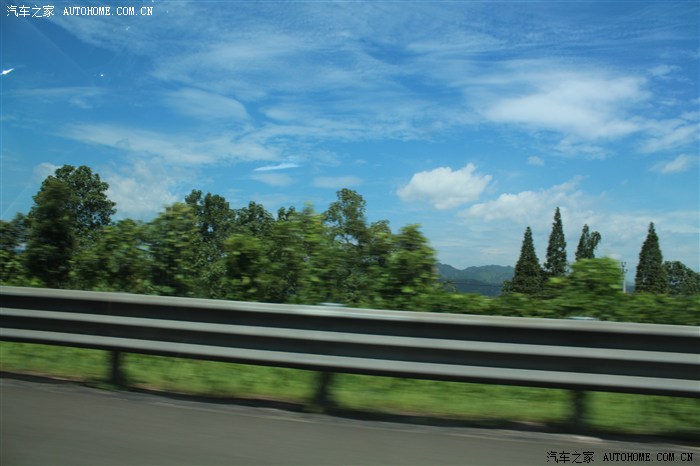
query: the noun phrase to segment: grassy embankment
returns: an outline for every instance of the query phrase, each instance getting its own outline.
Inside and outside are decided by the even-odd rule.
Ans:
[[[419,416],[434,416],[460,420],[473,425],[503,425],[515,421],[557,426],[566,424],[571,414],[571,393],[564,390],[443,382],[337,374],[332,385],[332,399],[339,408],[346,411]],[[130,354],[125,357],[125,372],[130,387],[212,397],[269,399],[307,406],[314,397],[318,374],[308,371]],[[606,393],[590,393],[586,425],[594,431],[649,435],[662,435],[690,439],[700,437],[700,400],[665,397]],[[41,345],[0,342],[0,370],[52,376],[73,379],[104,386],[108,378],[109,354],[103,351]]]

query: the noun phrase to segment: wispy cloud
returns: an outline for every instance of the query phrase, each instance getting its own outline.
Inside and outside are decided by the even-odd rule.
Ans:
[[[237,121],[247,120],[249,117],[243,104],[236,100],[222,95],[191,88],[183,88],[176,91],[167,92],[164,96],[164,101],[168,106],[185,115],[207,120],[221,119]]]
[[[651,167],[651,171],[657,172],[663,174],[670,174],[683,172],[698,164],[699,158],[698,156],[683,155],[679,155],[676,159],[659,162]]]
[[[482,175],[477,173],[475,164],[469,163],[464,167],[453,171],[450,167],[442,167],[414,174],[408,184],[398,189],[397,194],[404,201],[421,201],[430,203],[435,209],[442,210],[454,208],[477,199],[492,179],[491,175]]]
[[[182,135],[178,136],[118,125],[100,124],[76,124],[69,126],[61,132],[62,136],[90,144],[95,144],[113,148],[132,154],[144,154],[161,157],[170,163],[194,165],[246,161],[271,161],[279,158],[279,151],[243,134],[237,138],[232,138],[218,135],[198,134],[194,136]]]
[[[286,174],[280,173],[254,173],[251,178],[271,186],[280,187],[289,186],[295,182],[294,178]]]
[[[542,74],[533,73],[528,76],[526,86],[535,88],[520,95],[495,100],[489,104],[483,113],[488,120],[499,123],[515,124],[536,129],[555,131],[565,135],[574,135],[587,140],[624,136],[641,130],[640,124],[627,114],[627,109],[649,97],[643,89],[643,81],[630,77],[610,77],[606,78],[579,73],[561,72]]]
[[[340,177],[318,177],[314,178],[313,182],[313,186],[321,188],[327,188],[338,189],[347,188],[360,185],[363,182],[360,178],[352,176],[342,176]]]
[[[545,164],[544,160],[540,157],[536,156],[530,156],[527,161],[529,165],[538,166],[544,166]]]
[[[301,165],[291,162],[284,162],[278,164],[272,165],[268,165],[257,168],[253,170],[257,172],[271,171],[284,170],[299,167]]]

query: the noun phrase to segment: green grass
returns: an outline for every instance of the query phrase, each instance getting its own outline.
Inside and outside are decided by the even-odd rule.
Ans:
[[[431,381],[343,374],[337,374],[333,380],[331,396],[338,409],[357,412],[449,418],[477,424],[498,425],[515,421],[551,425],[565,425],[571,414],[571,393],[566,390]],[[124,369],[129,386],[202,396],[268,399],[310,406],[317,386],[318,372],[133,354],[127,354],[124,360]],[[596,431],[626,434],[663,435],[684,438],[700,437],[700,400],[667,397],[606,393],[589,393],[587,426]],[[86,381],[99,385],[108,381],[109,353],[104,351],[31,344],[0,342],[0,370],[53,376]]]

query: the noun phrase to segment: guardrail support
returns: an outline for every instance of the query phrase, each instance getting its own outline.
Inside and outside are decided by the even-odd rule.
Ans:
[[[572,395],[573,413],[571,421],[572,424],[575,429],[580,430],[584,428],[586,423],[587,392],[582,390],[574,390],[571,393]]]
[[[115,385],[121,387],[126,386],[126,378],[121,366],[122,360],[122,352],[115,350],[111,352],[111,367],[110,382]]]
[[[315,394],[314,401],[315,405],[323,408],[327,408],[333,406],[333,401],[330,395],[330,387],[333,381],[334,373],[326,371],[319,372],[317,389]]]

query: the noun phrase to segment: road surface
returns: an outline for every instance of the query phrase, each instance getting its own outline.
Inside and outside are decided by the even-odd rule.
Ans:
[[[622,443],[578,436],[467,428],[430,427],[381,422],[352,420],[272,409],[174,399],[142,393],[101,391],[72,384],[32,382],[3,377],[0,381],[0,465],[231,465],[448,465],[509,465],[584,464],[585,454],[593,460],[592,464],[603,464],[605,454],[620,453],[632,460],[648,457],[656,464],[700,464],[700,449],[673,445]],[[638,461],[613,461],[608,464],[639,464]],[[663,458],[675,460],[670,462],[656,461]],[[681,462],[691,456],[691,463]],[[675,456],[657,456],[671,453]]]

